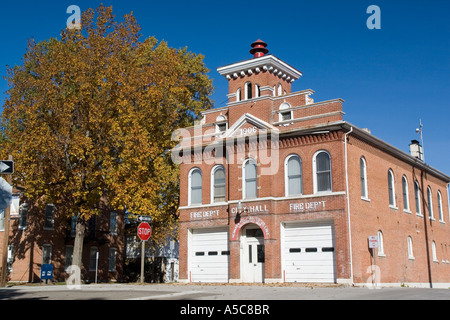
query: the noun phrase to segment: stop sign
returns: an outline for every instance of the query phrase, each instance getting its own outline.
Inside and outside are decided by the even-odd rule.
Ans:
[[[137,232],[139,237],[142,241],[146,241],[150,238],[151,234],[151,229],[150,225],[146,222],[142,222],[138,227]]]

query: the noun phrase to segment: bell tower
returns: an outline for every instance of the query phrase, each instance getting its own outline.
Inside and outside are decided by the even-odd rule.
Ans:
[[[229,92],[228,96],[229,100],[228,104],[240,103],[264,97],[271,96],[275,97],[291,93],[291,84],[302,76],[301,72],[269,53],[268,44],[259,39],[251,44],[250,54],[254,56],[250,59],[246,60],[222,67],[217,69],[220,75],[225,76],[229,83]]]

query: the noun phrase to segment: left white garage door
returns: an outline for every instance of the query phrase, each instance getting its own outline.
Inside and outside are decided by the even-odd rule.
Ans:
[[[230,254],[228,242],[228,233],[227,229],[196,229],[192,230],[190,250],[190,276],[192,282],[228,282],[229,278],[229,258]]]

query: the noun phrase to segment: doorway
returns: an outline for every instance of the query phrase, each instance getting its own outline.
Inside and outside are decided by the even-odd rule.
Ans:
[[[242,231],[241,240],[241,267],[242,281],[249,283],[263,283],[265,274],[265,251],[263,231],[256,225],[250,225]]]

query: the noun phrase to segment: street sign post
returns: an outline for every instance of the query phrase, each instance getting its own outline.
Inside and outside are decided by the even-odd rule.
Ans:
[[[375,288],[377,285],[377,280],[376,267],[375,248],[378,248],[379,244],[378,241],[378,237],[377,235],[373,235],[368,237],[368,241],[369,247],[372,251],[373,260],[373,264],[374,268],[373,267],[374,273],[374,282]]]
[[[2,194],[6,196],[7,199],[3,199],[5,203],[3,205],[7,206],[3,208],[4,210],[4,220],[5,224],[4,229],[4,235],[2,253],[2,262],[0,276],[0,287],[6,287],[7,269],[7,258],[9,238],[10,216],[10,205],[12,198],[12,176],[14,165],[13,159],[10,154],[9,160],[5,161],[0,161],[0,174],[7,174],[7,180],[3,186],[5,187],[5,191],[2,191]]]
[[[145,242],[150,238],[152,230],[150,226],[147,222],[143,222],[138,226],[137,231],[138,236],[141,240],[141,267],[140,282],[143,283],[144,281],[144,272],[145,252]]]

